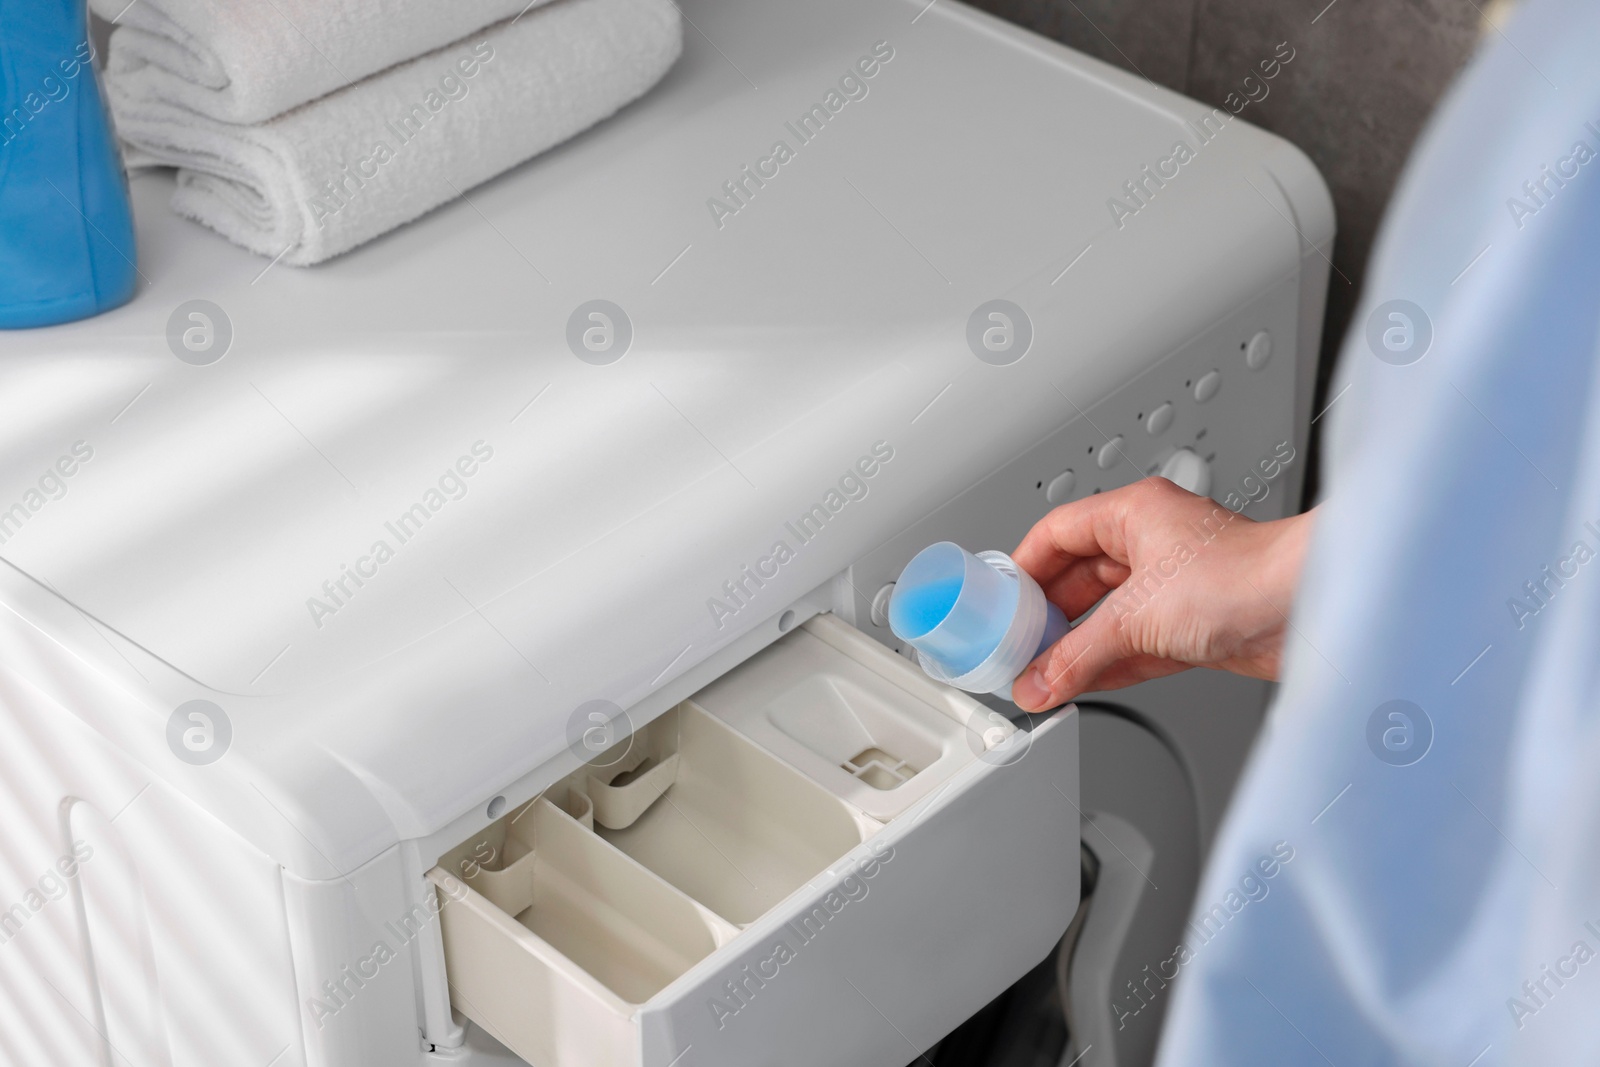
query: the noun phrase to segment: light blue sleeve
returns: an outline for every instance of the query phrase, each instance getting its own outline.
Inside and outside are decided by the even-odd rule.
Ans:
[[[1555,1065],[1600,1063],[1600,373],[1600,3],[1533,0],[1507,27],[1487,31],[1485,46],[1425,133],[1390,210],[1332,390],[1329,494],[1321,508],[1288,639],[1285,681],[1212,855],[1185,940],[1159,1062],[1164,1065]]]

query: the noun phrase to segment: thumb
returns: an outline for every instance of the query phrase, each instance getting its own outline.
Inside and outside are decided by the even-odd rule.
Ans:
[[[1037,657],[1012,686],[1013,701],[1025,711],[1040,711],[1058,706],[1088,690],[1104,670],[1131,654],[1125,630],[1111,623],[1106,612],[1097,611],[1091,613],[1082,623]]]

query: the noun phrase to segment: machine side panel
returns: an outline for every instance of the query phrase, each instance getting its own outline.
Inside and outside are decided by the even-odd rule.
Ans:
[[[13,660],[0,667],[0,825],[6,828],[0,840],[0,1064],[190,1067],[256,1063],[292,1067],[303,1063],[279,871],[275,864],[20,676]]]

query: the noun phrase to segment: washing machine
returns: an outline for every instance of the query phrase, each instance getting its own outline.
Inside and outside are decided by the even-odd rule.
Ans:
[[[1161,473],[1251,518],[1288,514],[1298,499],[1334,220],[1326,187],[1303,154],[1227,107],[1208,108],[949,0],[684,1],[686,54],[658,89],[609,121],[364,248],[305,271],[255,257],[169,212],[170,175],[134,176],[141,288],[129,305],[90,321],[0,337],[0,1063],[157,1067],[532,1067],[1003,1062],[1148,1063],[1170,989],[1159,975],[1268,695],[1263,684],[1195,671],[1030,718],[927,680],[884,627],[885,591],[914,551],[937,539],[1008,551],[1050,507]],[[1251,76],[1293,76],[1281,54]]]

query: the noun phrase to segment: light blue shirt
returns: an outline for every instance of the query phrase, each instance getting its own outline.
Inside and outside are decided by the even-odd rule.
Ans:
[[[1487,30],[1485,46],[1424,134],[1390,209],[1330,395],[1329,495],[1320,512],[1287,643],[1284,683],[1198,890],[1196,921],[1209,914],[1215,935],[1188,948],[1162,1044],[1162,1065],[1558,1065],[1600,1063],[1600,411],[1600,5],[1588,0],[1534,0],[1502,30]],[[1236,889],[1276,847],[1294,852],[1252,901]]]

